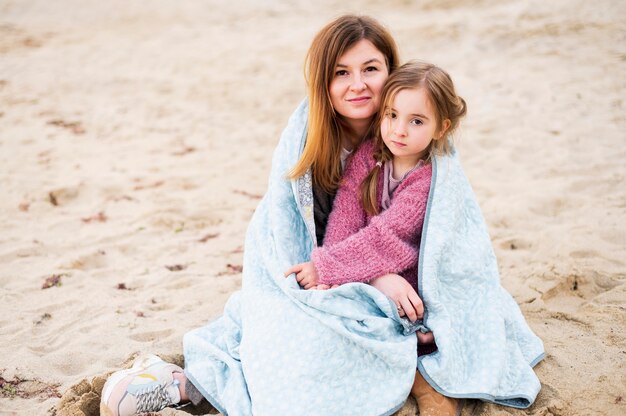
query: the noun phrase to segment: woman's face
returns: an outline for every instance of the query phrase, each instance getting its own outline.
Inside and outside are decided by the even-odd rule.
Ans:
[[[384,55],[368,40],[362,39],[344,53],[339,59],[329,89],[332,104],[336,112],[341,116],[356,130],[365,122],[368,123],[379,108],[380,95],[384,84],[389,74]]]

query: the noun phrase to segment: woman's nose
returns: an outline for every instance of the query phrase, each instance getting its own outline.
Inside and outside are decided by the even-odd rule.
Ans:
[[[355,75],[352,80],[350,87],[351,90],[356,91],[361,91],[365,89],[366,88],[366,84],[365,83],[360,75]]]

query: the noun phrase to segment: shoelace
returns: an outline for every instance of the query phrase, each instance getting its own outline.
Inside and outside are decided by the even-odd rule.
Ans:
[[[163,384],[149,390],[142,391],[136,395],[137,403],[137,413],[152,412],[156,412],[161,410],[168,406],[173,405],[172,400],[166,389],[169,385]]]

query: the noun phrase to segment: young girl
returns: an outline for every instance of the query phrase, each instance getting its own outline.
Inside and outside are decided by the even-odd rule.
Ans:
[[[381,110],[377,119],[378,132],[373,141],[363,142],[347,166],[343,182],[336,196],[323,245],[313,250],[310,262],[293,266],[286,274],[296,273],[297,282],[306,289],[327,289],[332,286],[353,282],[368,282],[387,273],[400,273],[417,290],[417,269],[421,236],[431,181],[431,160],[435,154],[447,155],[451,152],[449,137],[467,111],[464,100],[455,93],[454,85],[446,72],[432,64],[411,62],[397,69],[388,79],[381,96]],[[432,389],[416,371],[416,379],[412,392],[418,401],[421,414],[455,414],[458,401],[443,396]],[[398,311],[403,317],[404,309],[415,305],[397,304]],[[421,344],[428,340],[418,333]]]

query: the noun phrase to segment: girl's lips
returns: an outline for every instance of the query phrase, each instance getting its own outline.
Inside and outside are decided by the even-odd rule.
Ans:
[[[405,147],[407,145],[405,144],[400,142],[394,141],[391,142],[393,143],[397,146],[401,147]]]

